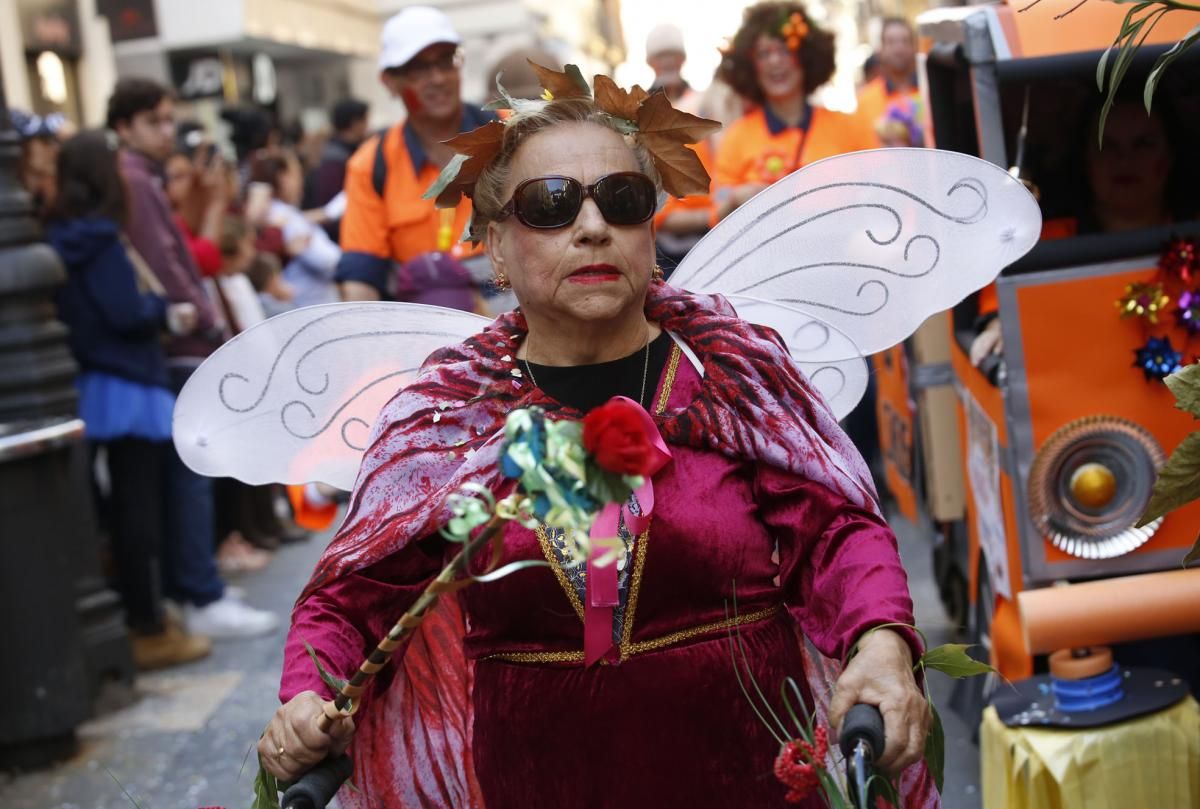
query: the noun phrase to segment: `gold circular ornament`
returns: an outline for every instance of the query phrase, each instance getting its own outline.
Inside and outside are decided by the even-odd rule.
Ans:
[[[1162,524],[1161,518],[1139,528],[1135,526],[1149,501],[1158,469],[1165,463],[1165,455],[1155,438],[1141,426],[1116,416],[1092,416],[1074,421],[1057,430],[1037,452],[1029,474],[1028,488],[1031,520],[1053,546],[1077,558],[1093,560],[1120,557],[1148,542]]]
[[[1091,462],[1083,464],[1071,475],[1069,487],[1072,498],[1083,507],[1091,509],[1102,509],[1110,504],[1117,491],[1117,480],[1112,471],[1102,463]]]

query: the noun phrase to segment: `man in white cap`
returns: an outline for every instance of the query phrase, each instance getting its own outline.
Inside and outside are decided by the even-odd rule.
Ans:
[[[646,43],[646,61],[655,73],[655,79],[650,91],[662,89],[673,103],[678,101],[686,94],[690,93],[690,88],[680,72],[686,60],[686,51],[682,31],[672,24],[664,23],[658,25],[648,33]]]
[[[470,251],[459,240],[470,217],[470,202],[464,199],[456,209],[439,210],[422,196],[454,153],[441,142],[495,119],[495,115],[464,103],[460,97],[462,59],[459,36],[444,13],[429,6],[409,6],[390,18],[383,27],[379,64],[381,81],[393,96],[402,99],[409,114],[406,121],[368,139],[347,163],[345,188],[347,207],[341,223],[342,258],[336,274],[345,300],[377,300],[389,297],[389,280],[395,275],[408,278],[412,273],[394,273],[393,268],[400,263],[464,288],[470,284],[469,276],[457,261]],[[396,295],[411,298],[404,289]]]

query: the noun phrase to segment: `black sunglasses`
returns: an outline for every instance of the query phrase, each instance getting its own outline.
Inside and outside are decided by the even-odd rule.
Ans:
[[[517,186],[510,201],[501,209],[496,221],[502,221],[512,214],[527,227],[538,229],[553,229],[567,226],[575,220],[587,198],[592,198],[604,219],[610,224],[619,226],[642,224],[654,216],[657,204],[657,191],[653,182],[645,175],[634,172],[620,172],[603,176],[587,187],[572,177],[551,176],[528,179]]]

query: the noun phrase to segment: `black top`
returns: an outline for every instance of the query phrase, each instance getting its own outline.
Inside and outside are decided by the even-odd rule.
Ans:
[[[550,366],[532,363],[521,362],[521,369],[527,373],[531,369],[534,383],[556,401],[585,413],[620,394],[638,402],[642,389],[643,373],[645,369],[645,398],[641,403],[646,410],[652,411],[654,395],[670,354],[672,339],[664,330],[649,346],[649,365],[647,370],[645,348],[619,359],[602,363],[571,366]]]

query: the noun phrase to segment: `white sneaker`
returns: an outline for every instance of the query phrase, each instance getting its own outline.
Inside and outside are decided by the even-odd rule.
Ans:
[[[202,607],[189,606],[187,610],[188,626],[189,631],[216,639],[242,638],[268,634],[277,628],[279,622],[276,614],[250,607],[226,595],[219,600]]]
[[[239,586],[230,584],[226,584],[224,592],[226,598],[228,598],[238,602],[244,603],[246,599],[246,593],[245,589]]]

